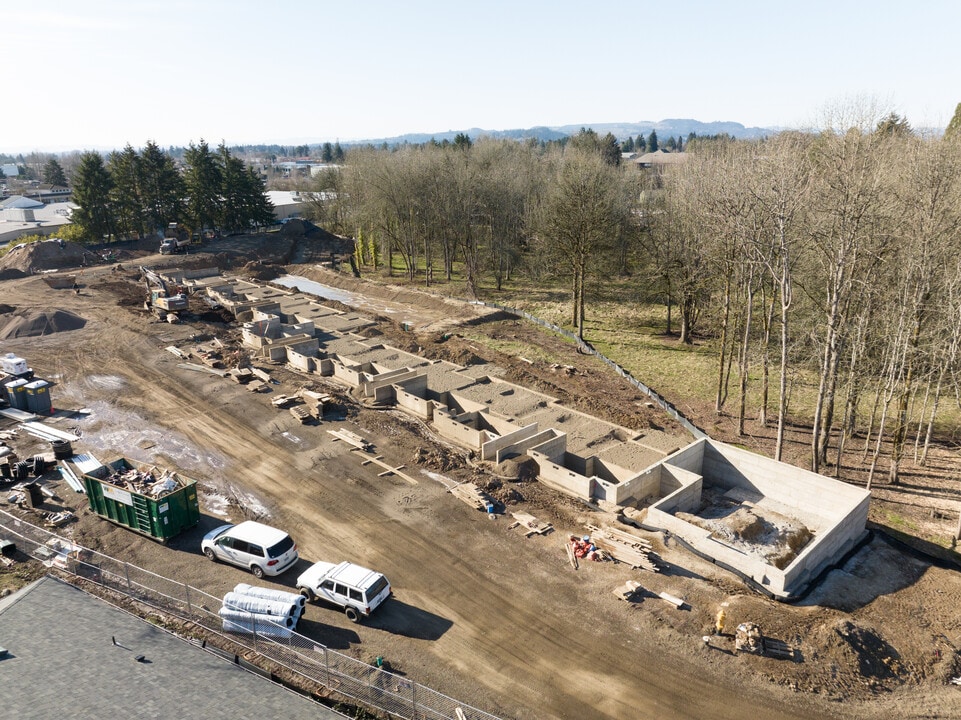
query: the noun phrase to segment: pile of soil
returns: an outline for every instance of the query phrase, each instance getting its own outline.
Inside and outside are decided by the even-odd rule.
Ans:
[[[73,242],[62,242],[56,239],[52,239],[14,246],[0,260],[0,271],[17,271],[27,275],[40,272],[96,264],[102,259],[81,245]]]
[[[6,322],[0,327],[0,339],[42,336],[79,329],[84,327],[86,323],[85,319],[69,311],[58,310],[49,312],[29,311],[9,314],[3,318]]]

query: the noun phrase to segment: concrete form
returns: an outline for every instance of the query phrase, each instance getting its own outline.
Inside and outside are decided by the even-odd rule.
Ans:
[[[868,491],[728,445],[702,438],[649,469],[646,485],[656,499],[648,510],[646,522],[680,537],[701,554],[748,577],[776,597],[788,598],[799,593],[828,566],[854,547],[864,537],[870,496]],[[785,568],[780,568],[744,553],[704,528],[679,518],[678,513],[697,514],[701,506],[702,494],[710,486],[736,498],[750,498],[745,504],[756,507],[761,516],[768,507],[772,512],[798,519],[814,536]]]
[[[555,398],[503,381],[484,364],[467,367],[423,358],[354,334],[356,328],[370,322],[355,315],[330,309],[301,294],[232,280],[207,292],[245,321],[242,334],[245,345],[302,372],[319,374],[354,389],[369,402],[395,406],[429,423],[439,436],[494,464],[525,454],[536,462],[541,482],[583,501],[649,508],[646,523],[675,534],[703,556],[750,579],[775,597],[788,598],[800,591],[827,566],[859,542],[865,532],[869,494],[861,489],[708,439],[699,440],[681,449],[678,437],[656,430],[634,430],[609,423],[560,405]],[[760,557],[745,553],[685,519],[683,513],[698,514],[706,488],[749,499],[749,507],[795,519],[814,535],[786,567],[779,568]]]

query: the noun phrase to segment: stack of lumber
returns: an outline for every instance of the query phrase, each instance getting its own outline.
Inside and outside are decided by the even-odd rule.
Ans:
[[[523,529],[525,537],[529,537],[534,534],[546,535],[554,530],[553,526],[549,523],[543,523],[539,521],[534,516],[524,513],[518,513],[516,512],[512,514],[516,521],[509,526],[509,529],[520,526]]]
[[[289,411],[293,417],[303,424],[308,422],[312,416],[310,412],[302,405],[297,405],[289,408]]]
[[[449,490],[453,495],[474,508],[480,510],[487,512],[489,507],[493,507],[493,502],[491,498],[483,492],[473,483],[466,482],[452,486]]]
[[[650,556],[652,549],[651,543],[647,540],[628,533],[610,528],[601,528],[591,525],[587,525],[588,530],[590,530],[592,542],[600,549],[609,554],[615,560],[629,565],[633,568],[640,568],[654,572],[659,571]]]
[[[338,429],[340,430],[328,430],[328,433],[336,438],[344,441],[358,449],[367,452],[371,452],[373,446],[368,440],[348,430]]]

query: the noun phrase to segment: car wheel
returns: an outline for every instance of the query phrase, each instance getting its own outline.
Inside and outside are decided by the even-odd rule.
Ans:
[[[257,565],[252,565],[251,570],[252,574],[259,579],[263,578],[265,574],[263,568]]]
[[[360,620],[360,613],[354,608],[350,606],[345,608],[345,614],[348,620],[354,623],[358,623]]]
[[[300,594],[308,600],[312,602],[316,600],[316,596],[314,592],[308,587],[300,588]]]
[[[209,560],[216,562],[217,558],[212,548],[209,547],[204,549],[204,553]]]

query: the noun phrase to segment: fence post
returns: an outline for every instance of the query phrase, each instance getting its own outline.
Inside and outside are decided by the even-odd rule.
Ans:
[[[324,663],[326,675],[326,685],[329,690],[331,688],[331,684],[330,669],[328,653],[328,648],[324,645]]]
[[[127,587],[128,595],[132,595],[132,590],[129,575],[129,568],[128,563],[124,562],[124,568],[125,576]]]
[[[188,612],[192,614],[192,609],[189,592],[190,588],[188,584],[184,583],[185,595],[186,600],[186,604]]]

